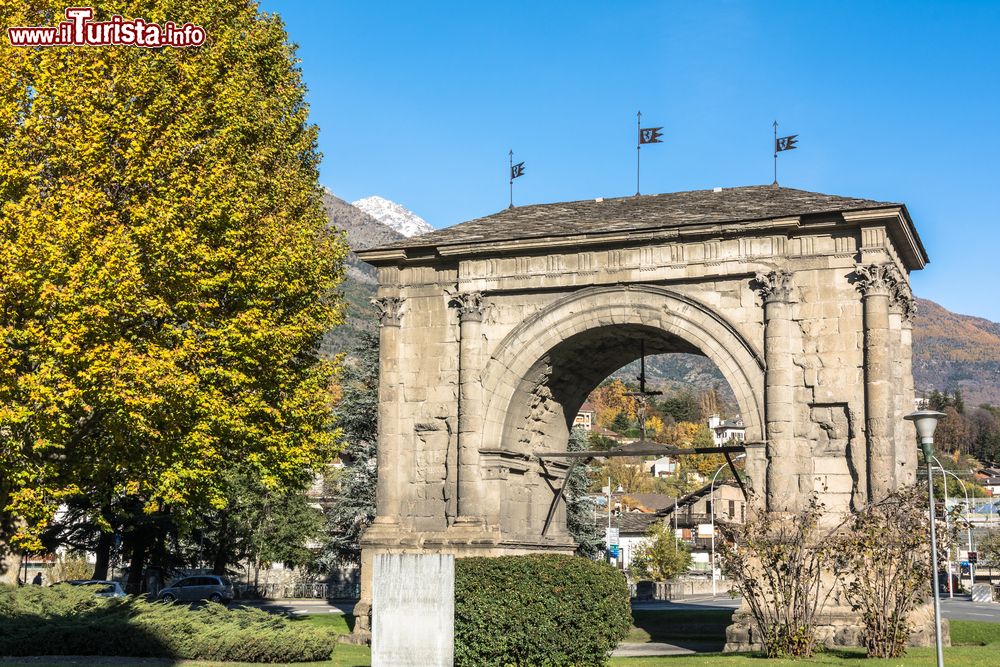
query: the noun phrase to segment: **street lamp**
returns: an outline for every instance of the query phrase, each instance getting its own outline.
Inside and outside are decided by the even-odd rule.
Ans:
[[[940,610],[940,605],[935,518],[935,509],[932,468],[934,433],[939,419],[946,415],[938,411],[926,410],[920,410],[907,415],[903,418],[914,423],[920,445],[926,461],[928,476],[929,510],[931,545],[932,579],[932,587],[935,622],[936,655],[937,667],[944,667],[943,655]]]
[[[967,488],[962,479],[952,472],[944,468],[943,464],[938,460],[936,456],[931,457],[937,464],[942,473],[944,484],[946,526],[947,524],[948,494],[947,487],[947,479],[944,475],[950,475],[956,479],[961,486],[965,496],[966,506],[966,521],[968,544],[968,550],[971,554],[973,550],[973,543],[971,529],[970,504]],[[971,582],[972,586],[975,582],[974,565],[970,561],[969,567]],[[949,593],[951,598],[952,583],[951,579],[950,556],[949,557]]]
[[[710,492],[711,537],[711,557],[712,579],[712,591],[713,597],[717,595],[717,573],[715,553],[715,512],[714,487],[717,477],[721,471],[729,465],[729,463],[722,465],[714,474],[711,481]],[[745,457],[745,454],[740,454],[734,458],[733,461]]]

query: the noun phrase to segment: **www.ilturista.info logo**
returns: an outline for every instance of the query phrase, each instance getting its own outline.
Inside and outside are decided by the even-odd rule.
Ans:
[[[206,32],[202,27],[189,23],[178,26],[170,20],[161,25],[140,19],[126,19],[119,15],[113,15],[109,21],[91,21],[93,8],[70,7],[65,10],[66,19],[53,27],[7,27],[8,38],[13,46],[58,46],[85,45],[92,46],[125,45],[152,48],[169,46],[178,47],[200,46],[206,40]]]

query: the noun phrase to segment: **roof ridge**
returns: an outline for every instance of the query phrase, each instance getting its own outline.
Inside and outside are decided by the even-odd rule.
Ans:
[[[766,185],[751,185],[707,190],[694,190],[643,195],[533,204],[505,209],[449,227],[395,242],[380,249],[384,250],[484,243],[507,240],[639,231],[704,224],[724,224],[784,218],[805,215],[895,207],[903,207],[901,203],[833,195],[792,188]]]

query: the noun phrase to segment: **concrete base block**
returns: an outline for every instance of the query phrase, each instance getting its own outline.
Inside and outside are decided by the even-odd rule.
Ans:
[[[816,626],[817,645],[827,648],[863,646],[864,627],[859,614],[847,608],[838,607],[820,615]],[[724,652],[739,652],[762,651],[759,634],[747,610],[741,607],[734,615],[733,622],[727,629],[727,639]],[[908,645],[914,647],[935,646],[933,609],[929,603],[916,608],[910,615],[911,632]],[[951,646],[949,625],[947,619],[942,619],[943,646]]]

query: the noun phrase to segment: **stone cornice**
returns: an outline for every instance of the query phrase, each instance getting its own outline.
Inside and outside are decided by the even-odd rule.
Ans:
[[[605,233],[597,232],[591,234],[529,238],[497,242],[467,243],[414,248],[393,248],[356,251],[357,256],[366,262],[377,265],[388,262],[399,261],[425,260],[432,257],[465,257],[483,255],[534,253],[544,250],[562,250],[601,246],[633,246],[656,241],[674,241],[712,237],[719,238],[757,234],[763,232],[787,233],[800,227],[801,217],[780,218],[736,223],[717,223],[660,229]]]
[[[920,270],[930,261],[905,207],[893,207],[891,208],[843,212],[841,215],[846,222],[863,225],[873,223],[885,225],[892,239],[897,251],[906,264],[908,270]]]

